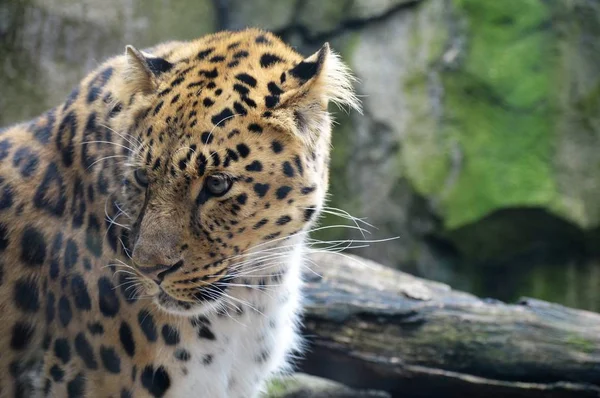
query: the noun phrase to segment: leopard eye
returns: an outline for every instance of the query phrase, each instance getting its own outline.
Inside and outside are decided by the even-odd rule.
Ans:
[[[149,183],[148,176],[146,171],[142,169],[136,169],[134,173],[134,176],[137,183],[141,186],[145,188],[147,187]]]
[[[228,192],[232,185],[232,181],[228,176],[222,175],[216,174],[218,175],[213,175],[206,178],[205,183],[206,190],[213,196],[221,196]]]

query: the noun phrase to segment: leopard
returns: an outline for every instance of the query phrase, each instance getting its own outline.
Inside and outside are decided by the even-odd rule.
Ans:
[[[291,370],[304,345],[299,331],[301,326],[303,271],[307,261],[309,236],[327,200],[334,116],[329,105],[361,111],[355,88],[356,76],[327,42],[312,55],[305,57],[274,33],[256,28],[211,33],[189,41],[167,41],[143,50],[127,45],[124,53],[108,59],[84,77],[62,103],[31,120],[20,122],[0,130],[0,363],[0,397],[166,397],[255,398],[264,393],[269,378]]]

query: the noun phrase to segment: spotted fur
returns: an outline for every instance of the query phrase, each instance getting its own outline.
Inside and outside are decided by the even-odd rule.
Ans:
[[[331,120],[326,107],[331,102],[358,108],[347,69],[327,45],[305,59],[270,33],[252,29],[236,32],[222,32],[189,42],[170,42],[142,52],[128,45],[126,54],[110,59],[82,81],[63,103],[35,119],[0,131],[0,343],[0,397],[17,397],[256,397],[269,375],[285,369],[289,353],[298,348],[296,329],[306,232],[316,219],[327,191]]]

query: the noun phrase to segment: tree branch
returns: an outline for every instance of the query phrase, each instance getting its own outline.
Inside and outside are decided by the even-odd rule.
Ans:
[[[301,365],[302,371],[335,380],[356,388],[371,388],[389,391],[395,396],[410,397],[600,397],[600,315],[527,298],[514,306],[491,300],[483,300],[469,294],[453,290],[442,284],[413,277],[357,257],[318,253],[310,258],[317,266],[312,268],[323,277],[310,276],[306,287],[307,307],[304,332],[310,343],[310,350]]]

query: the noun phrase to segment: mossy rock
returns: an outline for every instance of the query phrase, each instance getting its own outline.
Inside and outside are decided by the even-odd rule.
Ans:
[[[268,386],[266,394],[264,394],[264,398],[390,398],[389,394],[381,391],[367,390],[358,390],[352,389],[342,384],[329,380],[301,373],[298,373],[293,375],[273,380]]]
[[[0,2],[0,59],[4,60],[0,65],[0,85],[3,89],[0,98],[0,126],[27,120],[62,102],[75,85],[87,74],[107,58],[123,52],[128,43],[142,49],[167,40],[189,40],[214,31],[217,27],[216,13],[212,0],[161,1],[157,0],[123,2],[116,0],[82,3],[71,0],[27,0]]]
[[[542,2],[535,0],[510,0],[499,2],[484,2],[477,0],[455,0],[453,4],[457,28],[463,41],[457,48],[446,49],[436,70],[441,80],[443,115],[434,141],[428,139],[427,124],[414,123],[405,142],[403,164],[414,186],[419,192],[435,201],[446,231],[474,223],[498,210],[514,208],[542,208],[584,229],[600,224],[600,211],[595,203],[600,194],[600,183],[593,183],[586,170],[563,153],[568,150],[572,157],[582,156],[595,174],[600,164],[600,152],[587,149],[600,144],[600,126],[596,117],[599,87],[598,78],[580,71],[600,66],[600,57],[585,58],[576,53],[580,37],[571,30],[582,16],[560,2]],[[406,83],[407,90],[422,92],[425,77],[417,75]],[[458,60],[449,66],[443,62],[455,50]],[[588,30],[599,29],[600,23],[588,23]],[[575,95],[570,95],[565,90],[576,90]],[[587,86],[578,80],[588,78]],[[412,102],[422,103],[417,96]]]
[[[553,130],[560,88],[554,84],[561,61],[556,51],[557,43],[554,32],[545,27],[550,18],[550,11],[545,4],[536,0],[511,0],[500,2],[483,2],[475,0],[455,0],[456,18],[466,24],[463,33],[466,43],[461,50],[458,66],[439,70],[443,93],[443,121],[437,133],[437,145],[441,156],[429,156],[429,162],[411,162],[410,153],[422,153],[418,124],[406,144],[406,168],[415,186],[422,194],[435,198],[446,229],[454,229],[478,220],[498,209],[523,206],[554,207],[558,193],[552,171],[552,146],[555,134]],[[453,147],[456,152],[454,162],[450,159]]]

